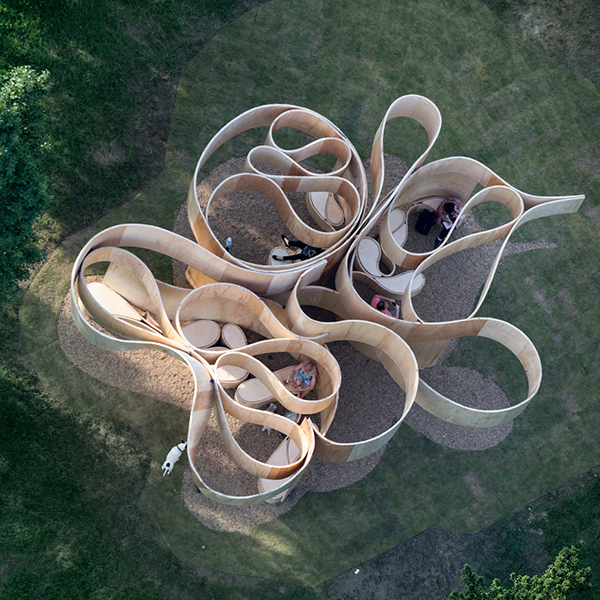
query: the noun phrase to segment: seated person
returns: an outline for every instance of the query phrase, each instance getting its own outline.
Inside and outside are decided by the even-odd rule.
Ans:
[[[316,365],[313,361],[307,360],[296,367],[285,382],[285,383],[289,384],[295,394],[296,393],[297,397],[302,399],[307,393],[315,387],[318,373]]]
[[[373,296],[371,302],[371,306],[384,314],[395,318],[399,318],[400,312],[400,306],[392,299],[377,294]]]
[[[443,227],[438,237],[435,241],[434,249],[437,249],[447,237],[449,231],[458,218],[462,206],[459,198],[447,197],[440,205],[436,211],[437,223]]]
[[[294,240],[289,240],[285,235],[281,235],[282,239],[287,249],[294,248],[299,248],[302,252],[286,256],[274,256],[273,259],[280,261],[294,261],[298,260],[303,261],[314,257],[323,252],[322,248],[313,247],[303,242]]]

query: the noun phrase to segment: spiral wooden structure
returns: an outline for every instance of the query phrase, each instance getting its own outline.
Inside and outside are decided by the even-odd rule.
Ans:
[[[227,124],[212,138],[200,158],[189,189],[187,211],[196,242],[159,228],[140,224],[119,225],[100,232],[85,245],[72,268],[71,301],[75,324],[89,341],[109,350],[158,349],[188,364],[195,386],[187,439],[189,460],[198,490],[218,502],[240,505],[283,499],[301,477],[313,456],[331,462],[346,462],[365,457],[385,445],[397,431],[414,402],[441,419],[464,426],[487,427],[505,423],[520,414],[538,391],[543,373],[536,348],[524,333],[506,321],[476,316],[490,286],[503,250],[515,230],[532,219],[578,211],[584,196],[538,197],[519,191],[482,164],[467,157],[455,157],[424,164],[442,126],[438,107],[423,96],[409,95],[397,99],[387,111],[376,134],[371,155],[372,199],[367,203],[367,178],[358,153],[342,131],[322,116],[304,107],[274,104],[251,109]],[[518,403],[503,410],[475,410],[441,394],[419,379],[419,369],[435,364],[451,339],[474,335],[494,340],[511,351],[521,363],[528,381],[528,395]],[[326,343],[347,340],[366,355],[382,363],[406,396],[402,415],[388,429],[371,438],[348,443],[335,442],[326,435],[335,416],[342,373]],[[308,261],[260,265],[238,259],[225,250],[211,229],[209,215],[212,202],[233,189],[258,192],[269,200],[292,237],[325,250]],[[504,238],[474,312],[463,320],[433,323],[423,322],[412,304],[412,297],[424,285],[427,268],[453,253]],[[451,234],[439,249],[419,255],[403,248],[408,213],[429,201],[448,196],[459,197],[465,210],[485,202],[499,202],[509,209],[512,219],[498,227],[451,241]],[[207,486],[194,460],[209,418],[214,411],[225,446],[236,464],[257,478],[257,494],[234,497]],[[425,129],[429,143],[419,158],[390,192],[383,196],[385,127],[389,121],[399,118],[413,119]],[[243,172],[227,178],[215,188],[203,210],[197,197],[198,175],[207,161],[223,144],[246,130],[267,126],[265,143],[249,151]],[[258,357],[267,353],[288,353],[291,362],[311,359],[319,369],[315,399],[298,399]],[[280,449],[266,462],[257,461],[240,447],[228,426],[227,415],[281,432],[286,437]],[[191,290],[156,280],[146,265],[125,247],[154,250],[186,264]],[[255,380],[268,397],[298,417],[298,421],[236,401],[235,388]],[[355,281],[360,281],[401,301],[402,319],[391,318],[371,307],[356,291]],[[283,127],[300,130],[315,140],[299,148],[283,150],[274,140],[275,131]],[[304,168],[302,161],[318,154],[333,155],[336,164],[329,173],[317,174]],[[308,210],[318,228],[301,221],[286,194],[294,192],[306,193]],[[336,314],[336,322],[316,322],[302,308],[314,305]],[[86,283],[85,270],[96,263],[109,263],[101,283]],[[226,346],[213,346],[222,334],[218,323],[236,325],[224,338]],[[245,344],[243,330],[255,332],[265,339],[255,343]],[[335,267],[335,291],[320,285]],[[389,275],[375,269],[380,259],[391,268]],[[266,163],[277,175],[260,170]],[[377,398],[371,398],[372,410],[377,411]],[[369,234],[379,227],[379,240]]]

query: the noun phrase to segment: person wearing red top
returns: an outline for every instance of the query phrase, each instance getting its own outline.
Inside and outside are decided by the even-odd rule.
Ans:
[[[398,304],[393,300],[389,298],[375,294],[371,301],[371,306],[384,314],[395,318],[399,318],[400,308]]]

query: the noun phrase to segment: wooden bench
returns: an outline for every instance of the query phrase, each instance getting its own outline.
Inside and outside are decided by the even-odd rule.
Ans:
[[[147,312],[143,315],[138,312],[128,301],[110,287],[100,282],[91,282],[87,287],[94,298],[104,310],[123,321],[153,332],[154,333],[161,333],[160,327],[151,315]]]
[[[221,335],[221,330],[217,322],[211,320],[201,319],[184,325],[181,329],[183,334],[190,344],[199,349],[208,348],[217,343]]]
[[[402,248],[408,236],[408,225],[406,213],[400,208],[395,208],[389,213],[388,219],[391,235],[395,242],[400,247]]]
[[[243,347],[247,345],[247,339],[243,330],[236,323],[225,323],[221,330],[221,339],[224,345],[231,349],[235,349]]]
[[[356,259],[359,267],[376,285],[384,294],[388,294],[392,297],[399,298],[404,294],[412,276],[414,271],[405,271],[398,274],[384,275],[381,271],[379,265],[382,255],[381,247],[377,241],[372,238],[366,237],[358,243],[356,251]],[[411,295],[416,295],[421,291],[425,283],[425,278],[422,274],[418,274],[414,279],[411,291]]]
[[[252,378],[242,383],[237,389],[235,395],[235,400],[242,405],[254,408],[259,408],[271,402],[275,398],[264,384],[258,378]],[[297,365],[291,365],[272,373],[283,383],[291,374],[293,370]]]
[[[225,365],[217,368],[216,375],[223,387],[227,389],[233,388],[246,380],[249,374],[248,371],[240,367],[229,365]],[[219,351],[228,350],[228,347],[218,346],[213,346],[210,350]]]
[[[290,464],[299,459],[300,455],[300,451],[292,439],[288,437],[284,440],[267,460],[267,464],[280,466]],[[293,475],[287,478],[276,480],[263,478],[259,478],[257,484],[259,492],[266,492],[280,486],[293,477]],[[283,501],[287,496],[291,490],[288,489],[267,501],[269,503],[275,503]]]
[[[335,193],[329,192],[308,192],[306,195],[307,208],[314,220],[315,214],[322,220],[326,222],[331,228],[336,229],[342,227],[345,222],[345,217],[344,212],[337,201]],[[318,223],[320,219],[315,219]]]

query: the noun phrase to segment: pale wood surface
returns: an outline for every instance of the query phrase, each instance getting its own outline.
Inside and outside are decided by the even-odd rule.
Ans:
[[[223,325],[221,332],[222,342],[230,349],[234,349],[244,347],[247,343],[247,339],[245,334],[241,327],[240,327],[234,323],[227,323]]]
[[[271,402],[274,398],[273,394],[261,380],[256,377],[246,381],[236,389],[235,400],[245,406],[256,408],[260,408]],[[290,375],[296,365],[290,365],[286,367],[273,372],[273,374],[279,381],[284,382]]]
[[[192,345],[197,348],[204,348],[212,346],[218,341],[221,334],[221,329],[215,321],[204,319],[200,319],[182,326],[181,330],[184,338]]]
[[[269,264],[275,266],[279,265],[292,264],[298,264],[298,261],[287,261],[283,262],[276,259],[275,257],[286,257],[291,255],[288,249],[282,246],[278,246],[273,248],[269,255]],[[300,250],[294,253],[299,255]]]
[[[268,464],[279,465],[290,463],[297,459],[301,452],[291,438],[285,438],[282,442],[269,458],[267,461]],[[258,478],[258,487],[260,493],[268,492],[277,487],[278,482],[268,479]],[[288,488],[283,492],[267,501],[268,503],[282,502],[292,489]]]
[[[375,135],[371,156],[372,199],[367,211],[367,180],[361,159],[348,138],[329,120],[311,110],[291,105],[268,105],[250,109],[229,122],[212,138],[200,156],[188,193],[187,210],[195,242],[151,225],[123,224],[99,232],[83,247],[72,269],[71,303],[75,324],[88,341],[110,350],[158,349],[188,364],[194,380],[194,394],[188,429],[188,454],[194,480],[201,492],[218,502],[243,505],[284,498],[303,475],[313,455],[327,461],[344,462],[359,459],[383,447],[396,432],[415,401],[440,419],[464,426],[489,427],[505,423],[523,411],[539,389],[542,373],[540,357],[531,341],[521,330],[501,320],[476,316],[489,289],[504,249],[514,231],[533,219],[577,212],[584,196],[542,197],[519,191],[477,160],[456,156],[424,164],[441,128],[441,116],[435,104],[420,95],[406,95],[391,103]],[[516,356],[528,380],[527,396],[511,406],[500,410],[473,409],[438,392],[419,379],[419,369],[435,364],[451,339],[477,335],[499,343]],[[343,340],[351,343],[368,357],[381,362],[406,397],[401,416],[385,430],[370,438],[341,444],[326,437],[336,413],[342,375],[339,365],[324,344]],[[237,189],[257,192],[267,199],[293,237],[326,250],[312,259],[295,263],[268,260],[266,265],[243,261],[225,251],[211,229],[211,205],[222,196]],[[427,284],[423,273],[435,263],[455,253],[503,238],[475,309],[467,319],[434,323],[423,322],[410,298]],[[409,213],[427,208],[435,210],[447,195],[461,198],[464,212],[483,202],[501,202],[512,216],[500,226],[453,240],[452,234],[460,218],[441,248],[420,254],[404,250]],[[215,415],[224,446],[236,464],[257,478],[258,492],[247,496],[231,496],[207,485],[194,461],[211,413]],[[249,151],[243,172],[224,179],[214,190],[203,209],[196,194],[199,174],[215,151],[236,135],[261,126],[267,128],[265,143]],[[428,143],[404,177],[382,196],[385,172],[384,139],[387,123],[397,118],[410,118],[425,129]],[[269,353],[289,354],[290,370],[301,360],[314,360],[319,372],[314,400],[299,399],[285,386],[281,372],[272,372],[256,357]],[[227,416],[280,432],[286,439],[266,463],[256,460],[241,448],[228,425]],[[195,290],[184,289],[156,280],[146,265],[125,247],[149,249],[187,264],[186,277]],[[359,280],[385,295],[403,299],[400,319],[382,314],[361,298],[354,285]],[[308,134],[313,141],[293,150],[280,148],[273,137],[279,128],[293,128]],[[320,153],[333,155],[336,164],[329,173],[312,173],[301,162]],[[318,227],[303,222],[288,199],[288,193],[305,193],[308,211]],[[256,408],[273,400],[297,415],[308,415],[300,423]],[[307,316],[304,306],[317,306],[338,315],[338,322],[321,322]],[[110,263],[102,282],[86,283],[85,269],[97,263]],[[336,267],[334,291],[319,284]],[[253,332],[267,339],[249,345],[243,330]],[[264,163],[278,171],[276,175],[260,170]],[[367,398],[373,412],[378,410],[377,398]],[[208,347],[217,342],[220,334],[225,345]],[[309,415],[319,414],[319,428]],[[379,262],[384,263],[390,275],[382,273]],[[220,333],[218,323],[226,324]]]
[[[345,213],[338,202],[334,193],[330,192],[309,192],[307,195],[307,208],[312,218],[325,230],[341,228],[345,222]]]
[[[385,275],[381,271],[379,263],[382,259],[382,251],[378,242],[372,238],[368,237],[363,237],[357,246],[356,255],[357,265],[367,274],[369,279],[376,285],[372,286],[381,294],[390,296],[399,299],[404,295],[410,283],[411,295],[416,295],[422,290],[425,284],[425,277],[421,274],[414,276],[414,271],[407,271]]]

